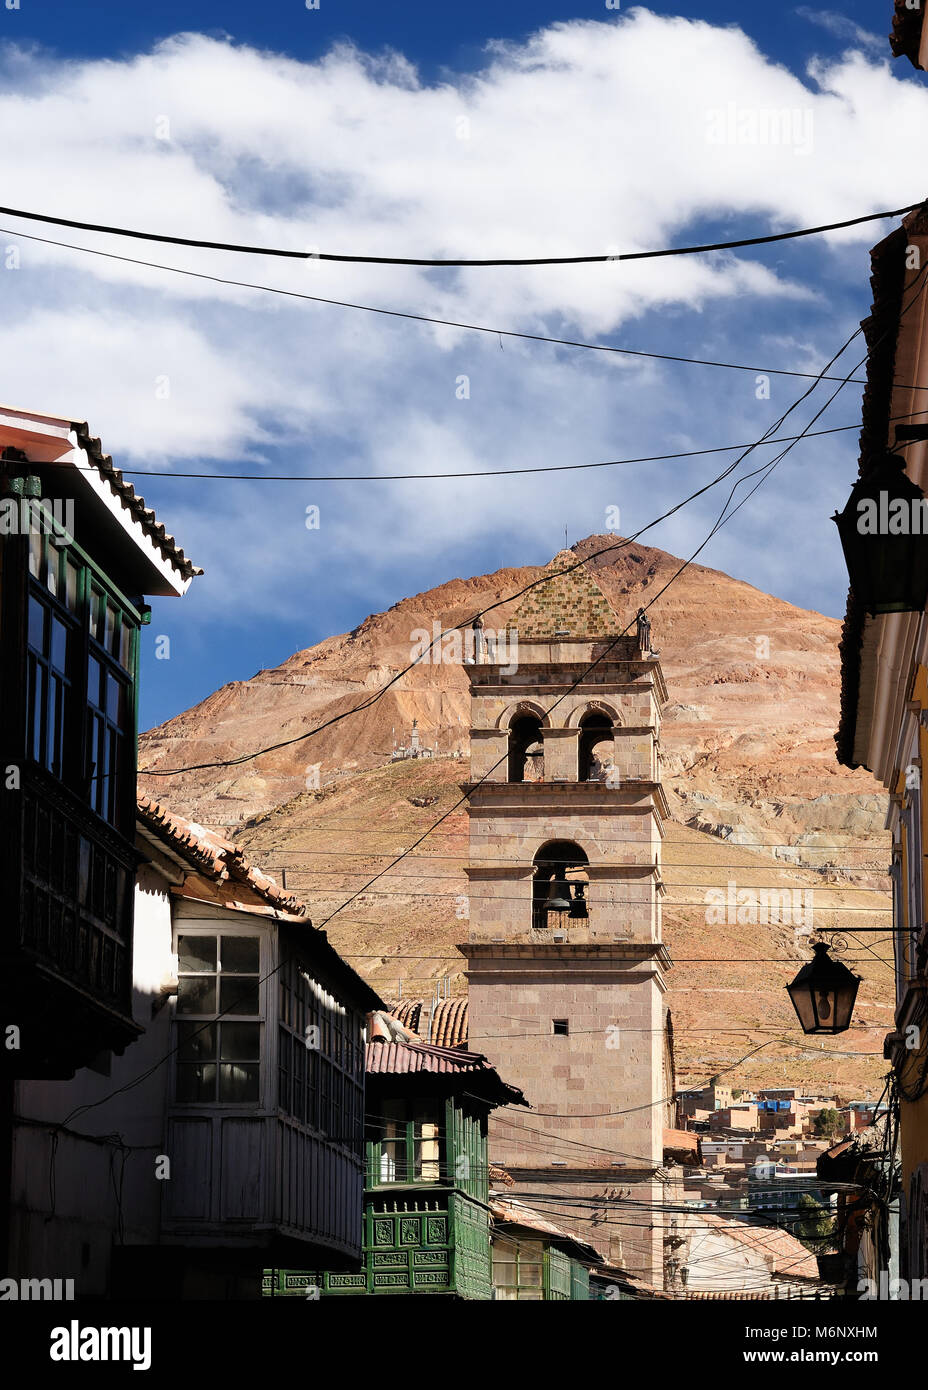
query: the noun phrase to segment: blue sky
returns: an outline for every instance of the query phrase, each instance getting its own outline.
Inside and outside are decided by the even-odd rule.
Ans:
[[[335,3],[123,5],[46,2],[0,13],[0,145],[5,203],[202,238],[400,255],[570,255],[763,233],[914,202],[928,109],[926,79],[888,54],[889,0],[821,7],[681,3],[648,7]],[[5,401],[86,419],[206,575],[179,602],[157,601],[143,668],[143,728],[423,588],[507,564],[544,563],[569,538],[606,530],[607,508],[620,506],[622,532],[635,530],[711,477],[730,456],[564,474],[449,482],[293,483],[171,479],[171,472],[385,474],[587,462],[739,442],[759,436],[803,388],[801,381],[771,377],[769,400],[754,374],[635,361],[442,329],[187,279],[28,241],[26,224],[4,219],[0,245],[18,248],[20,269],[3,277],[7,311],[19,327],[2,341]],[[293,264],[126,244],[82,233],[61,239],[176,266],[346,300],[524,331],[808,372],[821,366],[869,310],[868,250],[891,223],[847,234],[684,262],[525,270],[437,271]],[[843,504],[856,463],[854,430],[800,445],[699,558],[800,605],[840,615],[846,583],[830,513]],[[715,492],[642,538],[680,555],[690,554],[712,525],[725,496]],[[751,120],[773,110],[795,113],[790,139],[765,140]],[[859,388],[846,387],[821,424],[852,424],[859,418]],[[154,636],[171,635],[171,660],[154,660]],[[794,417],[804,423],[825,397],[821,389]],[[319,530],[304,526],[310,505],[320,506]],[[863,356],[859,338],[842,371]]]
[[[427,78],[434,79],[446,69],[456,72],[480,70],[487,39],[518,39],[556,22],[607,18],[633,7],[627,3],[609,11],[605,5],[562,3],[556,0],[468,0],[467,4],[444,5],[428,0],[404,0],[400,5],[369,0],[321,0],[317,10],[308,10],[303,0],[272,0],[262,5],[246,0],[161,0],[155,5],[126,6],[122,0],[44,0],[40,6],[26,0],[19,12],[5,16],[9,31],[70,56],[128,56],[174,34],[187,31],[232,36],[236,41],[312,60],[333,43],[347,38],[370,52],[393,47],[413,59]],[[675,4],[651,6],[655,13],[706,20],[715,25],[736,25],[745,30],[769,56],[799,72],[810,45],[809,22],[789,4],[751,5],[735,0],[701,3],[697,0],[679,0]],[[882,0],[844,0],[830,12],[883,38],[889,29],[892,5]]]

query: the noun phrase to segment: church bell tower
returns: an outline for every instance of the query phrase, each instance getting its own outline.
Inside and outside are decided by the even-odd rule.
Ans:
[[[663,1222],[660,1216],[663,1104],[664,971],[671,964],[661,939],[661,844],[667,808],[660,780],[660,719],[667,692],[643,614],[629,636],[586,567],[565,550],[548,567],[549,578],[522,598],[504,665],[483,647],[470,667],[472,724],[469,796],[469,941],[460,948],[468,959],[470,1048],[486,1054],[508,1080],[522,1089],[534,1110],[491,1120],[490,1159],[513,1175],[513,1192],[653,1285],[662,1288]]]

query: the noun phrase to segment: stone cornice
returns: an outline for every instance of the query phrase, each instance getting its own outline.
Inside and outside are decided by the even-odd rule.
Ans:
[[[456,947],[466,958],[562,962],[574,965],[579,959],[608,965],[612,959],[640,962],[652,960],[668,967],[673,964],[663,941],[589,942],[576,945],[565,943],[541,943],[535,942],[513,943],[488,941],[456,943]]]

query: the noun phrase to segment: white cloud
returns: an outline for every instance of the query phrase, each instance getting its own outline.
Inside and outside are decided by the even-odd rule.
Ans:
[[[807,6],[798,6],[795,12],[802,19],[827,31],[837,38],[863,47],[870,50],[878,50],[885,55],[886,45],[886,38],[865,29],[849,17],[834,11],[817,9]]]
[[[928,93],[857,52],[814,66],[805,82],[766,58],[742,32],[634,9],[616,21],[555,24],[520,44],[495,45],[478,74],[427,85],[400,54],[374,60],[344,45],[312,64],[189,33],[129,59],[92,62],[6,49],[0,119],[4,202],[40,211],[212,240],[421,256],[566,255],[685,242],[701,219],[730,218],[730,230],[796,227],[913,200]],[[0,274],[15,334],[3,335],[5,398],[86,418],[118,461],[191,468],[213,459],[222,471],[259,471],[385,473],[583,461],[745,438],[766,428],[793,388],[763,406],[752,398],[752,377],[669,376],[663,369],[545,348],[408,323],[261,294],[41,245],[14,234],[0,240],[21,246],[22,269]],[[829,284],[806,285],[789,248],[774,273],[752,253],[582,267],[442,271],[293,262],[161,246],[23,225],[23,231],[283,289],[574,338],[616,333],[659,350],[680,351],[677,322],[706,355],[808,368],[830,345]],[[635,518],[655,513],[654,487],[685,493],[692,471],[662,465],[660,474],[644,470],[446,485],[404,483],[294,491],[207,486],[205,501],[164,516],[192,556],[211,568],[199,602],[220,605],[234,586],[243,609],[297,611],[304,582],[343,561],[347,586],[382,583],[389,564],[493,536],[558,539],[566,509],[578,533],[601,528],[604,503],[620,495]],[[828,238],[835,281],[866,283],[864,248],[881,234],[872,225]],[[752,113],[811,112],[810,149],[750,137]],[[326,531],[277,543],[300,525],[305,494],[328,507]],[[788,560],[761,556],[755,539],[749,560],[768,582],[791,571]],[[736,140],[711,141],[711,119],[721,110]],[[473,378],[470,402],[456,402],[453,384],[462,372]],[[170,377],[170,397],[155,395],[159,377]]]

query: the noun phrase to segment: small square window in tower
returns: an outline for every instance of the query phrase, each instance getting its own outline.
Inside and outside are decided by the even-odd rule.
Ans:
[[[552,1019],[552,1031],[554,1035],[561,1035],[565,1036],[569,1034],[569,1020],[565,1018]]]

